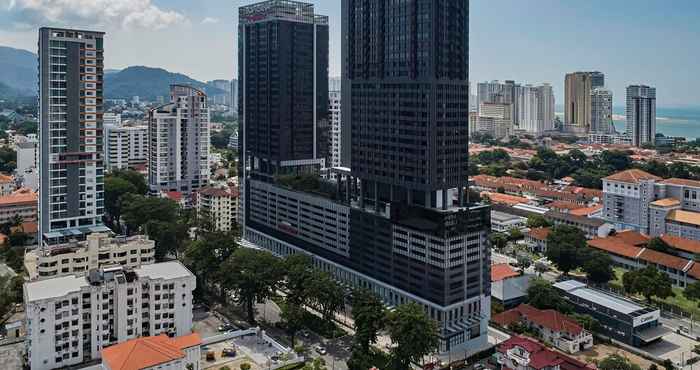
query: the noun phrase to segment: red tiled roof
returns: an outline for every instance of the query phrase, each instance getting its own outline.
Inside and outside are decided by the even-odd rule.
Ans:
[[[569,212],[570,214],[580,216],[588,216],[599,211],[604,208],[602,204],[599,204],[594,206],[576,209]]]
[[[495,264],[491,266],[491,282],[499,281],[510,278],[520,276],[520,273],[514,270],[510,265],[505,263],[501,264]]]
[[[28,234],[37,233],[38,231],[38,223],[36,222],[23,222],[21,225],[17,226],[11,228],[11,231],[21,231]]]
[[[621,182],[630,183],[638,183],[644,180],[663,180],[659,177],[638,169],[631,169],[625,171],[619,172],[604,178],[606,180]]]
[[[582,362],[560,353],[548,349],[544,346],[532,340],[518,336],[514,336],[499,345],[498,352],[505,353],[509,350],[515,347],[520,347],[529,353],[529,359],[528,368],[539,370],[542,369],[555,367],[559,366],[563,370],[591,370],[595,369]]]
[[[695,262],[687,272],[688,275],[696,279],[696,280],[700,280],[700,264],[696,262]]]
[[[656,251],[651,249],[645,248],[639,256],[639,259],[646,261],[652,264],[656,264],[682,271],[686,269],[691,261],[678,257],[668,254]]]
[[[515,312],[520,317],[526,320],[547,328],[555,332],[566,332],[576,336],[583,331],[583,328],[574,320],[565,315],[553,310],[540,310],[532,306],[526,304],[522,304],[517,307],[503,313],[507,315],[500,317],[494,317],[494,321],[501,324],[497,319],[503,321],[503,325],[508,325],[514,322]]]
[[[700,181],[694,180],[675,178],[671,178],[669,179],[664,180],[660,183],[664,184],[677,185],[681,186],[696,187],[700,187]]]
[[[179,202],[182,198],[183,196],[181,192],[175,191],[168,191],[164,193],[166,197],[172,200]]]
[[[201,336],[197,333],[191,333],[191,334],[179,337],[171,338],[171,343],[180,349],[184,349],[187,348],[201,345],[202,341]]]
[[[34,192],[27,188],[22,188],[15,191],[10,194],[4,196],[0,196],[0,206],[17,205],[27,205],[38,204],[38,195]]]
[[[597,249],[617,255],[629,258],[634,259],[639,255],[642,250],[643,249],[638,247],[620,241],[620,240],[613,237],[608,237],[606,238],[598,238],[588,241],[588,246]]]
[[[512,324],[520,321],[522,316],[519,311],[515,309],[511,309],[500,313],[495,315],[491,317],[491,321],[492,321],[504,327],[508,326]]]
[[[584,208],[586,207],[572,202],[558,200],[550,203],[547,205],[550,209],[565,210],[570,210],[568,211]]]
[[[636,246],[640,246],[644,245],[649,242],[649,237],[646,236],[636,231],[630,230],[626,230],[617,233],[611,237],[622,241],[625,243]]]
[[[170,362],[185,357],[181,349],[174,345],[166,335],[138,338],[111,346],[102,350],[102,357],[104,362],[106,362],[111,370],[139,370]]]
[[[673,248],[689,253],[700,254],[700,241],[692,240],[676,236],[668,235],[662,235],[661,238],[663,241]]]
[[[509,205],[514,205],[524,203],[528,203],[529,199],[522,197],[515,196],[506,194],[487,192],[482,192],[480,196],[490,199],[492,203],[497,203]]]
[[[0,183],[9,183],[14,181],[14,180],[12,176],[0,173]]]
[[[551,231],[551,229],[547,227],[543,227],[541,228],[535,228],[531,229],[528,233],[529,236],[537,240],[543,241],[547,241],[546,240],[548,236]]]

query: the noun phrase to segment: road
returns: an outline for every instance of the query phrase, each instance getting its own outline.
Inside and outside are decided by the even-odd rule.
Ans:
[[[503,254],[492,251],[492,263],[495,264],[507,263],[513,265],[517,265],[517,259],[513,257]],[[552,282],[556,282],[560,275],[558,272],[551,270],[543,273],[540,276],[546,280]],[[531,266],[525,269],[525,273],[532,275],[538,275],[534,267],[534,262]]]

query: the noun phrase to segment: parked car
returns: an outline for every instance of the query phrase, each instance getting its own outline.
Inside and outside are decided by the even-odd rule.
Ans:
[[[218,327],[218,331],[222,332],[229,331],[235,328],[231,325],[232,324],[226,323],[224,324],[223,324]]]
[[[315,349],[316,352],[321,355],[325,355],[327,354],[327,350],[323,347],[321,346],[317,346]]]
[[[216,360],[214,351],[208,351],[206,354],[206,361],[214,361]]]
[[[222,357],[234,357],[236,356],[236,352],[235,348],[224,348],[222,351]]]

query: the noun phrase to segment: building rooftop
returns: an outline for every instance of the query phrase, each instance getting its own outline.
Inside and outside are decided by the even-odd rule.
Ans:
[[[517,271],[512,267],[505,263],[500,264],[495,264],[491,266],[491,282],[499,281],[514,277],[517,277],[521,275],[521,273]]]
[[[649,180],[654,180],[658,181],[662,180],[662,178],[638,169],[632,169],[620,172],[619,172],[604,178],[604,180],[636,184],[642,181]]]
[[[673,210],[668,213],[666,217],[666,220],[697,226],[700,226],[700,212],[694,212],[688,211],[677,209],[679,210]]]
[[[551,232],[551,228],[546,227],[543,227],[539,228],[535,228],[531,229],[528,233],[528,235],[534,239],[542,241],[546,241],[549,234]]]
[[[551,210],[545,213],[545,217],[556,220],[568,222],[574,224],[578,224],[587,226],[592,227],[599,227],[605,224],[604,220],[596,218],[591,218],[583,216],[579,216],[568,213],[559,212],[554,210]]]
[[[674,248],[680,250],[690,253],[696,254],[700,254],[700,241],[692,240],[670,235],[662,235],[661,239],[669,245]]]
[[[622,297],[616,296],[597,290],[590,288],[585,284],[574,280],[569,280],[556,283],[552,286],[589,302],[594,302],[615,311],[625,314],[635,316],[634,313],[641,311],[647,311],[648,309]]]
[[[503,326],[509,325],[524,319],[556,332],[565,332],[576,336],[584,330],[576,321],[565,315],[557,311],[551,309],[547,310],[541,310],[526,304],[522,304],[515,308],[494,316],[491,320]]]
[[[604,208],[602,204],[598,204],[590,207],[581,208],[569,211],[571,215],[588,217],[590,215],[600,211]]]
[[[665,184],[682,186],[695,187],[700,187],[700,181],[694,180],[675,178],[671,178],[662,181],[661,184]]]
[[[186,354],[181,350],[197,345],[201,345],[201,339],[198,333],[194,333],[189,335],[175,338],[170,338],[164,334],[153,337],[144,337],[129,340],[125,342],[116,344],[102,350],[102,354],[103,362],[106,363],[111,370],[139,370],[154,367],[158,365],[184,358]]]
[[[41,281],[29,282],[24,285],[25,299],[28,302],[34,302],[52,298],[65,296],[70,293],[79,292],[83,287],[87,287],[89,285],[85,277],[73,276],[66,276]]]
[[[498,193],[488,192],[482,192],[480,195],[489,199],[494,203],[499,203],[514,206],[521,203],[525,203],[529,202],[529,199],[522,197],[511,195]]]
[[[32,205],[30,204],[38,205],[38,194],[27,188],[22,188],[15,191],[8,195],[0,196],[0,207],[3,206],[13,205],[20,204],[25,204]]]
[[[678,199],[672,198],[663,198],[665,199],[660,199],[650,203],[650,205],[654,206],[663,207],[669,207],[676,206],[680,205],[680,201]]]
[[[562,370],[592,370],[593,368],[580,361],[555,351],[549,349],[545,346],[533,340],[518,336],[514,336],[502,343],[498,347],[498,352],[505,353],[515,347],[520,347],[529,353],[529,361],[527,368],[536,370],[545,369],[558,368]]]
[[[518,220],[523,219],[523,217],[502,212],[498,211],[493,211],[492,209],[491,214],[491,219],[496,221],[499,222],[505,222],[513,220]]]
[[[134,269],[134,271],[138,276],[147,277],[154,279],[172,279],[193,276],[193,274],[181,263],[177,261],[167,262],[145,265]]]

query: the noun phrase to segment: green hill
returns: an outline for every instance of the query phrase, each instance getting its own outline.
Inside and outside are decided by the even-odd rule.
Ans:
[[[105,75],[105,96],[108,98],[120,98],[127,99],[138,95],[141,99],[152,100],[156,100],[158,96],[169,97],[169,89],[171,84],[186,84],[203,90],[209,95],[218,95],[226,93],[219,89],[210,86],[200,81],[195,80],[183,74],[175,73],[159,68],[154,68],[142,66],[132,66],[118,72]]]

